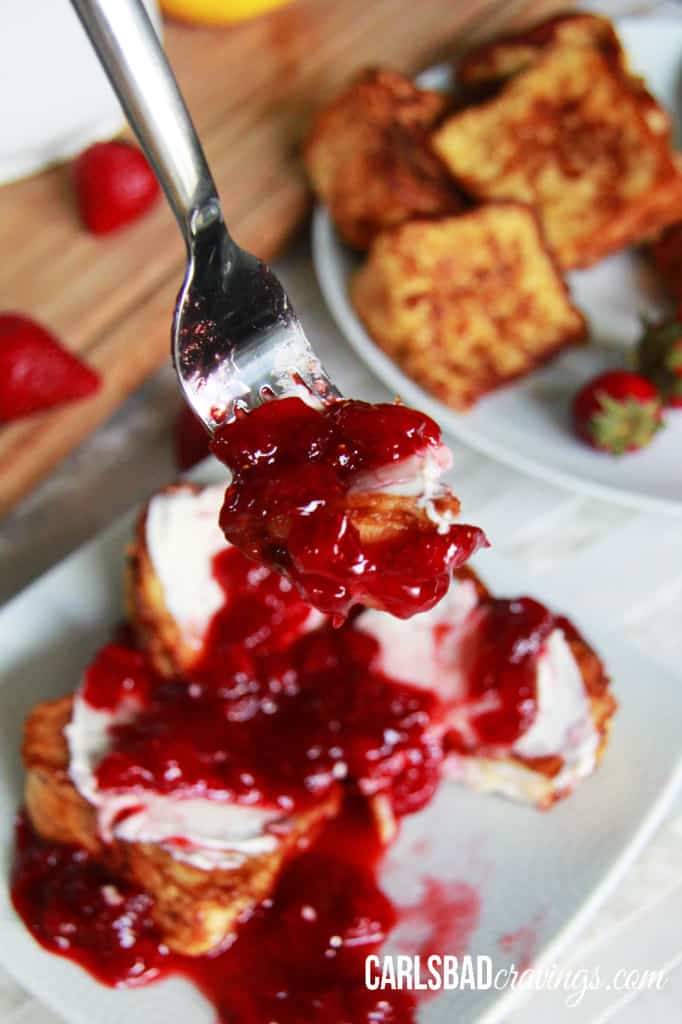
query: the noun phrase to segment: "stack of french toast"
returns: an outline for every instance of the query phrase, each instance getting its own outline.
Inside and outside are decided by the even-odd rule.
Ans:
[[[25,798],[30,824],[42,839],[79,847],[116,877],[151,894],[155,924],[168,948],[193,957],[223,948],[252,909],[270,897],[283,866],[310,846],[323,824],[338,815],[349,792],[367,802],[380,841],[386,845],[396,836],[396,818],[421,807],[448,776],[482,791],[497,792],[545,808],[568,795],[598,766],[616,706],[601,660],[572,625],[526,597],[505,602],[492,596],[470,568],[459,570],[446,597],[432,610],[405,622],[376,609],[359,610],[338,630],[326,616],[304,604],[285,579],[247,560],[227,543],[217,524],[224,487],[177,484],[155,494],[141,514],[127,560],[127,628],[88,665],[75,695],[36,705],[27,722],[23,750],[27,774]],[[319,768],[306,774],[306,799],[291,803],[284,774],[278,800],[265,800],[258,773],[271,765],[274,747],[284,772],[297,757],[318,758]],[[214,778],[233,757],[241,770],[238,795],[204,782]],[[310,714],[316,722],[327,749],[311,743],[305,723]],[[519,666],[528,652],[531,675],[518,682]],[[474,688],[475,664],[487,690]],[[188,749],[189,738],[198,736],[201,750]],[[264,731],[252,731],[258,716],[265,720]],[[202,731],[191,730],[194,713]],[[211,720],[226,715],[224,728]]]
[[[455,96],[420,88],[397,72],[383,69],[364,72],[346,91],[318,113],[307,140],[304,159],[316,194],[327,206],[343,240],[367,257],[351,284],[352,303],[373,339],[419,384],[457,410],[467,410],[485,393],[526,373],[568,347],[586,341],[587,323],[572,301],[563,275],[573,269],[589,267],[621,248],[655,239],[664,229],[682,219],[682,164],[672,146],[670,117],[631,68],[612,24],[606,18],[584,12],[561,15],[520,34],[488,42],[466,55],[456,66],[457,90]]]

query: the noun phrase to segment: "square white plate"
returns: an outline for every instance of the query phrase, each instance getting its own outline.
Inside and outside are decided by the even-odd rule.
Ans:
[[[399,841],[388,857],[381,881],[399,906],[417,901],[426,878],[474,888],[480,901],[480,912],[467,944],[469,952],[490,955],[498,968],[531,954],[536,962],[549,962],[596,910],[663,816],[682,778],[679,735],[682,712],[682,681],[644,658],[607,626],[581,621],[579,609],[563,606],[560,585],[539,586],[487,551],[477,558],[477,568],[496,593],[511,595],[529,591],[574,618],[606,660],[621,707],[614,724],[611,742],[600,769],[572,798],[547,813],[466,791],[448,782],[428,809],[404,820]],[[84,666],[121,616],[121,574],[132,517],[128,517],[66,560],[0,611],[0,961],[23,985],[73,1024],[163,1024],[179,1020],[210,1024],[214,1014],[201,997],[180,979],[133,991],[112,991],[98,985],[84,971],[38,947],[15,915],[8,898],[7,883],[12,857],[12,821],[22,793],[22,772],[19,752],[22,722],[34,702],[72,691]],[[516,994],[466,991],[443,994],[420,1008],[420,1024],[452,1024],[452,1020],[491,1022],[512,1008]],[[402,951],[416,951],[417,940],[408,924],[398,931]],[[510,948],[503,948],[502,937],[518,932]]]

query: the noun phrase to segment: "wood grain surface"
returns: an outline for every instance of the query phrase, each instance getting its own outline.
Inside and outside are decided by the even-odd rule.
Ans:
[[[387,64],[410,73],[457,54],[482,37],[538,19],[571,5],[555,0],[371,0],[301,0],[270,15],[230,28],[202,28],[170,23],[165,26],[165,45],[203,142],[222,197],[226,219],[239,243],[267,259],[274,258],[304,219],[309,199],[297,152],[313,110],[343,84],[354,71],[369,64]],[[184,245],[164,201],[141,221],[110,238],[95,238],[81,228],[74,207],[68,166],[60,166],[24,181],[0,188],[0,220],[6,257],[0,287],[0,310],[20,310],[43,321],[103,374],[104,388],[90,399],[0,429],[0,516],[113,411],[168,356],[170,320],[184,265]]]

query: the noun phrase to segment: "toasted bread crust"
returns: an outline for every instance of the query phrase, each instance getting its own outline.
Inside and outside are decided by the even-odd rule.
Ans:
[[[465,189],[481,200],[514,199],[536,205],[549,243],[563,269],[589,266],[614,250],[645,238],[681,216],[682,179],[667,140],[651,130],[642,112],[640,99],[628,80],[593,47],[548,46],[526,70],[514,75],[494,98],[449,117],[431,138],[435,149]]]
[[[493,203],[456,217],[410,222],[382,233],[374,242],[368,260],[351,282],[352,303],[374,340],[420,384],[456,409],[466,410],[485,393],[532,370],[569,345],[579,343],[586,337],[585,319],[571,303],[567,289],[544,242],[536,216],[527,206],[508,203]]]
[[[27,773],[25,793],[26,808],[34,828],[44,838],[83,847],[116,875],[147,890],[154,898],[153,916],[168,947],[186,955],[200,955],[219,948],[233,932],[238,918],[269,894],[284,863],[301,845],[310,842],[324,821],[339,812],[340,790],[333,790],[311,809],[292,817],[292,830],[283,837],[273,853],[247,857],[241,866],[232,870],[218,869],[207,872],[175,859],[159,845],[115,841],[106,844],[99,836],[94,810],[75,788],[68,774],[69,755],[64,730],[71,717],[73,702],[71,696],[36,705],[25,724],[23,755]]]
[[[453,212],[461,208],[462,202],[446,170],[430,148],[428,131],[445,112],[448,100],[441,93],[416,88],[410,80],[392,70],[366,70],[341,95],[318,114],[304,149],[305,162],[315,191],[328,208],[343,238],[354,248],[366,249],[380,229],[417,215]]]

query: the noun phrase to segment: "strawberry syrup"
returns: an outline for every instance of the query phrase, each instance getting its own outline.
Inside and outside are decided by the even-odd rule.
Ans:
[[[149,895],[110,876],[82,850],[47,842],[38,837],[23,816],[17,824],[17,856],[11,888],[14,906],[38,942],[49,951],[80,964],[99,981],[109,986],[132,987],[180,974],[195,985],[215,1007],[220,1024],[408,1024],[414,1020],[414,998],[407,992],[370,992],[364,986],[364,959],[377,950],[396,923],[396,911],[377,884],[376,873],[382,850],[365,806],[349,801],[340,817],[328,825],[310,850],[288,863],[272,895],[243,923],[234,944],[217,956],[185,957],[172,952],[162,942],[152,918],[153,903]]]

